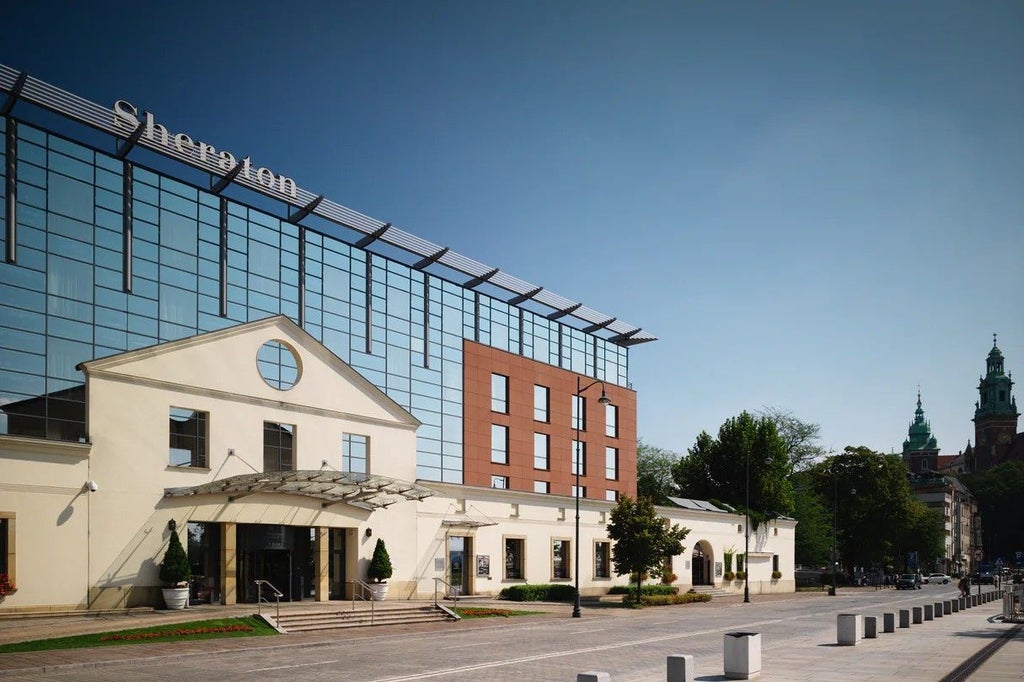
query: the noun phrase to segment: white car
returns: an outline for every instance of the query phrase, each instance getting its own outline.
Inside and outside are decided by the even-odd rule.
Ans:
[[[951,582],[952,578],[945,574],[937,573],[933,573],[924,578],[924,582],[931,584],[933,583],[940,584],[947,584]]]

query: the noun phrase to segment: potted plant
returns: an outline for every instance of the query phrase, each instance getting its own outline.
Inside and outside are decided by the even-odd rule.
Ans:
[[[7,596],[16,593],[17,589],[10,579],[10,576],[6,573],[0,573],[0,603],[2,603]]]
[[[378,538],[376,543],[367,574],[369,580],[372,599],[378,601],[386,599],[388,589],[387,580],[393,575],[393,569],[390,558],[383,539]]]
[[[164,601],[168,609],[177,610],[185,608],[188,599],[189,591],[188,583],[191,577],[191,568],[185,551],[176,532],[171,530],[169,544],[160,567],[159,578],[164,585],[163,592]]]
[[[771,576],[772,580],[779,580],[782,576],[781,572],[776,570],[772,572]]]

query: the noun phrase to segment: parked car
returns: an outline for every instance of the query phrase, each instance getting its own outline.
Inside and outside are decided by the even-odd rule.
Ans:
[[[929,575],[925,578],[925,582],[931,584],[931,583],[946,584],[950,583],[952,579],[949,575],[938,573],[934,573]]]
[[[901,574],[896,582],[896,589],[921,589],[921,586],[917,579],[916,574]]]
[[[972,578],[972,584],[995,584],[995,579],[992,573],[988,572],[981,572],[975,574]]]

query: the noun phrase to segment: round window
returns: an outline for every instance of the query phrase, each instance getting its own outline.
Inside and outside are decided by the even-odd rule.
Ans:
[[[257,357],[257,364],[260,375],[267,384],[278,390],[287,390],[293,387],[299,379],[301,371],[296,353],[290,346],[280,340],[272,340],[262,344]]]

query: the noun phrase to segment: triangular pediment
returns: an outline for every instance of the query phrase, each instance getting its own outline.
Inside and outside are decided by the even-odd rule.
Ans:
[[[287,317],[276,316],[86,362],[79,365],[88,379],[101,378],[172,387],[179,391],[215,394],[237,400],[279,403],[415,428],[421,424],[415,417]]]

